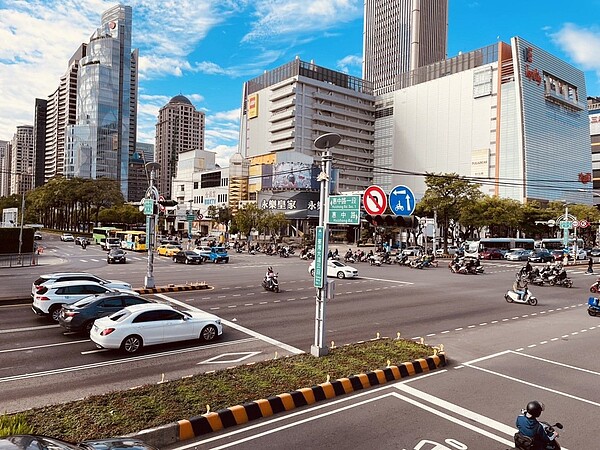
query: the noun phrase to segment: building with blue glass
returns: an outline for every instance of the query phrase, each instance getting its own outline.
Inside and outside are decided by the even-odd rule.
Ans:
[[[130,6],[118,5],[102,13],[101,25],[93,34],[87,47],[87,54],[79,61],[76,124],[67,127],[64,173],[67,178],[79,177],[91,179],[108,178],[118,181],[125,199],[140,200],[135,198],[130,199],[128,170],[130,160],[135,150],[137,103],[137,77],[138,51],[131,49],[132,19],[132,10]]]

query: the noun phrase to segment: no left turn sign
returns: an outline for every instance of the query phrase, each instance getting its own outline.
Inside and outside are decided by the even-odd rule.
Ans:
[[[372,185],[367,188],[364,193],[363,198],[363,203],[366,213],[372,215],[383,215],[387,207],[387,196],[383,189],[376,185]]]

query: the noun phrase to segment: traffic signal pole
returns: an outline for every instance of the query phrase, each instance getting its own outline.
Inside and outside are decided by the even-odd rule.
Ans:
[[[145,277],[144,284],[145,288],[154,288],[155,284],[153,274],[154,247],[155,239],[155,228],[159,197],[159,193],[157,189],[154,185],[155,176],[155,172],[160,166],[160,164],[154,162],[146,163],[146,169],[150,171],[150,184],[146,194],[146,199],[152,199],[153,203],[152,214],[147,214],[146,217],[147,253],[147,273]]]

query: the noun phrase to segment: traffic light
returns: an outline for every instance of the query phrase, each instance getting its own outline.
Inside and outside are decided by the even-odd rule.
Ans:
[[[165,207],[170,207],[177,206],[178,202],[176,200],[166,199],[160,200],[159,198],[158,203],[161,205]]]
[[[367,214],[363,217],[370,223],[376,226],[394,226],[402,228],[416,228],[418,225],[418,220],[413,216],[397,216],[392,214],[376,215],[371,215]]]

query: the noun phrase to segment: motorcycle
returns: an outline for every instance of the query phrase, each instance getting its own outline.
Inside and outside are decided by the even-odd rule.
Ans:
[[[533,447],[533,439],[529,437],[525,436],[519,432],[514,434],[515,449],[520,450],[531,450]],[[545,433],[550,437],[556,432],[555,428],[563,429],[563,425],[559,422],[552,425],[550,423],[543,421],[539,421],[543,428]],[[546,450],[561,450],[561,447],[559,443],[556,439],[554,439],[543,448]]]
[[[312,249],[309,250],[301,252],[300,257],[300,259],[306,260],[310,259],[314,259],[315,255],[314,250]]]
[[[269,291],[279,293],[278,273],[277,273],[269,279],[265,276],[261,284],[262,287],[267,291]]]
[[[561,286],[569,288],[573,287],[573,282],[567,275],[566,271],[563,269],[557,274],[551,275],[548,279],[549,284],[552,286]]]
[[[588,314],[591,316],[596,316],[600,315],[600,310],[599,299],[595,297],[590,297],[588,300]]]
[[[281,247],[279,251],[279,256],[284,258],[288,258],[289,256],[289,252],[287,248],[285,247]]]
[[[504,297],[508,303],[517,303],[528,304],[532,306],[536,306],[538,302],[537,298],[533,295],[529,289],[525,288],[524,293],[519,299],[519,294],[513,290],[508,290]]]
[[[380,257],[375,255],[371,255],[368,259],[369,263],[371,266],[375,265],[378,267],[380,267],[382,263],[382,261]]]
[[[592,284],[589,289],[591,293],[597,293],[600,289],[600,278],[598,278],[595,283]]]

